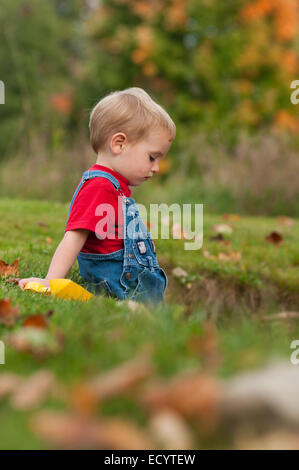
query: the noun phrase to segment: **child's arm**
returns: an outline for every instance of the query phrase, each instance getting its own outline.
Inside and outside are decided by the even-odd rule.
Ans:
[[[23,291],[27,282],[34,281],[38,282],[44,286],[49,287],[49,279],[60,279],[65,278],[68,272],[72,266],[77,256],[85,242],[90,232],[90,230],[82,229],[73,230],[67,231],[57,248],[52,259],[48,272],[45,279],[41,278],[28,278],[19,280],[18,284]]]

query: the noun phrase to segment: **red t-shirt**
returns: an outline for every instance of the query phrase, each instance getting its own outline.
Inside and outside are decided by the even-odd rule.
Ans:
[[[90,232],[81,251],[89,253],[99,253],[104,254],[116,251],[124,247],[123,230],[123,215],[121,208],[121,199],[119,194],[112,183],[108,179],[100,177],[96,177],[84,182],[79,191],[74,201],[65,230],[65,232],[76,229],[88,229]],[[99,170],[104,171],[114,176],[119,182],[123,192],[127,197],[131,197],[131,191],[128,186],[129,181],[125,177],[114,171],[102,165],[95,164],[88,170]],[[110,204],[107,211],[105,208],[102,204]],[[115,234],[115,240],[110,237]]]

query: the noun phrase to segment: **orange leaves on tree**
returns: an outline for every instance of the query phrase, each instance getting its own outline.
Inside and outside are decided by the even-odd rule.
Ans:
[[[171,0],[171,2],[167,9],[166,14],[166,18],[165,25],[166,29],[171,31],[173,30],[185,28],[188,17],[187,12],[187,3],[183,0]]]
[[[281,58],[281,66],[285,69],[291,74],[295,74],[298,71],[299,67],[298,55],[297,54],[294,50],[289,50],[284,52]]]
[[[299,12],[299,7],[298,0],[256,0],[246,5],[245,5],[241,11],[240,16],[245,22],[249,22],[259,20],[267,15],[272,14],[274,18],[274,24],[276,37],[280,41],[286,41],[295,38],[298,30]]]
[[[66,115],[69,115],[71,111],[72,107],[72,101],[71,96],[67,93],[54,93],[50,98],[50,105],[53,109],[59,113]]]
[[[299,9],[298,0],[275,0],[276,7],[275,22],[276,35],[279,40],[284,41],[292,39],[296,36],[298,29],[299,13]]]
[[[297,133],[299,129],[299,123],[296,117],[291,115],[288,111],[284,110],[280,110],[276,113],[275,118],[274,126],[276,129],[290,131],[294,133]]]
[[[172,164],[170,159],[168,158],[163,158],[159,163],[159,175],[163,175],[169,173]]]
[[[20,274],[18,268],[18,263],[20,259],[21,258],[17,258],[11,265],[8,264],[2,260],[0,260],[0,275],[1,277],[5,277],[9,275],[18,275]]]
[[[132,53],[131,57],[134,62],[142,66],[143,73],[147,76],[154,76],[157,72],[157,68],[155,64],[150,59],[153,49],[153,31],[151,27],[147,25],[141,25],[136,27],[136,37],[137,47]]]
[[[243,20],[248,21],[256,20],[262,17],[271,12],[272,12],[275,7],[275,2],[272,0],[257,0],[245,5],[241,11],[240,15]]]
[[[131,3],[131,7],[133,12],[141,18],[147,21],[151,21],[155,19],[158,14],[163,10],[163,3],[159,0],[141,0],[137,2],[135,2],[135,1]]]

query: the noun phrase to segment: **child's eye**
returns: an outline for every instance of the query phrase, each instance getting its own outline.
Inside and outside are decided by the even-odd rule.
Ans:
[[[155,158],[150,155],[150,161],[153,162],[155,161]]]

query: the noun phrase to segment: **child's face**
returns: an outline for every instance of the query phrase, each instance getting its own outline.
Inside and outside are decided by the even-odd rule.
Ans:
[[[118,171],[129,180],[129,185],[134,186],[138,186],[159,171],[159,161],[167,154],[172,142],[169,132],[162,128],[160,128],[150,132],[148,136],[140,142],[133,144],[126,143],[125,147],[118,159]]]

